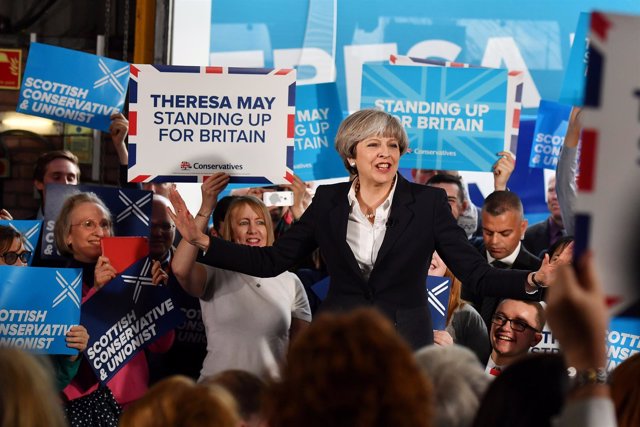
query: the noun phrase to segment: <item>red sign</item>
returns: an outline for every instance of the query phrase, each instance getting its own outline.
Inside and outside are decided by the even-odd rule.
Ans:
[[[18,49],[10,49],[0,48],[0,89],[19,89],[20,87],[21,72],[22,66],[22,50]]]

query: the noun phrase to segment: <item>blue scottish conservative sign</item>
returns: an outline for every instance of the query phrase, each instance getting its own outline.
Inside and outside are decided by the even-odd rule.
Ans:
[[[529,168],[539,168],[550,169],[555,171],[560,153],[564,140],[568,125],[572,107],[569,105],[565,105],[550,101],[542,100],[539,107],[536,122],[529,163]]]
[[[0,346],[12,346],[38,353],[76,355],[77,351],[66,346],[65,336],[72,326],[79,324],[81,299],[82,273],[81,269],[0,266]]]
[[[296,109],[294,157],[294,173],[304,181],[310,181],[349,176],[340,157],[334,147],[334,139],[343,117],[338,97],[337,86],[333,83],[301,86],[296,87]]]
[[[144,257],[108,283],[83,304],[82,317],[82,324],[86,327],[90,337],[86,353],[87,360],[101,382],[106,382],[111,378],[139,352],[154,341],[172,330],[184,320],[183,312],[173,303],[169,289],[163,286],[156,286],[151,283],[151,260]]]
[[[39,43],[31,43],[17,110],[19,112],[48,118],[59,121],[109,132],[110,116],[121,111],[124,104],[129,76],[129,63],[68,49]]]
[[[30,251],[32,255],[27,264],[31,265],[33,258],[33,254],[37,245],[41,230],[42,225],[42,221],[38,220],[0,220],[0,225],[8,226],[19,232],[24,238],[24,247],[26,251]]]
[[[406,154],[400,159],[400,167],[448,170],[489,171],[498,158],[497,153],[510,147],[511,139],[510,127],[506,127],[510,105],[508,98],[508,71],[492,69],[406,66],[382,64],[367,64],[363,68],[361,107],[381,109],[399,118],[409,137],[409,146]]]

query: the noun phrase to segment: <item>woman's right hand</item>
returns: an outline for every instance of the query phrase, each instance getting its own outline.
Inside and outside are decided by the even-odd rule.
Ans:
[[[99,291],[107,283],[116,277],[117,273],[116,269],[111,265],[109,259],[104,256],[100,256],[97,261],[94,273],[94,288]]]

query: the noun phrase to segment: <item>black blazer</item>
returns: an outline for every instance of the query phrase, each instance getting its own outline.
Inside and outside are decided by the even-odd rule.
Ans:
[[[469,294],[469,289],[463,289],[462,298],[471,302],[484,320],[488,330],[491,328],[491,318],[497,308],[503,297],[499,297],[476,294]],[[534,271],[539,269],[541,265],[541,260],[530,252],[521,244],[519,252],[510,269],[530,270]],[[545,293],[541,291],[531,295],[527,299],[539,301],[544,298]],[[480,254],[486,258],[486,248],[481,239],[476,246]]]
[[[431,255],[436,248],[442,258],[466,287],[471,287],[476,294],[522,299],[528,299],[525,289],[527,271],[503,270],[493,269],[468,241],[464,232],[457,224],[450,211],[445,192],[441,189],[410,183],[399,175],[384,239],[368,281],[362,275],[356,260],[346,240],[347,226],[350,209],[347,196],[351,182],[318,187],[312,203],[298,222],[275,242],[272,247],[260,248],[243,246],[212,237],[208,252],[198,261],[214,266],[260,277],[276,276],[319,247],[326,262],[332,284],[320,310],[347,310],[362,306],[375,306],[385,314],[415,349],[432,342],[433,338],[425,285]]]
[[[523,241],[524,246],[532,253],[540,257],[542,253],[548,249],[550,245],[549,228],[548,218],[543,221],[532,225],[527,228]]]

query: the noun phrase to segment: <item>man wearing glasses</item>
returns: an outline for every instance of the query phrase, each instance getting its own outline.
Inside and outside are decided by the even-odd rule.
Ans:
[[[545,316],[543,307],[539,302],[505,299],[499,305],[491,318],[490,340],[492,347],[492,351],[486,367],[486,373],[493,376],[499,375],[504,368],[526,355],[531,347],[536,346],[542,338],[541,331],[545,323]]]

